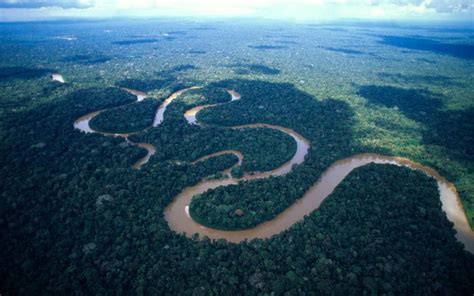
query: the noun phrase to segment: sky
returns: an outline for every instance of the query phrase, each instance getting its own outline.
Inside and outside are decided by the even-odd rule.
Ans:
[[[349,19],[391,20],[441,20],[466,21],[474,25],[474,0],[199,0],[56,0],[0,0],[0,21],[23,21],[68,18],[149,17],[247,17],[275,19],[285,19],[299,21],[319,21]]]

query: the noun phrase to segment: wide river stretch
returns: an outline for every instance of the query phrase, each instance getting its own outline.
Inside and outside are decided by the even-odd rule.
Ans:
[[[223,172],[228,177],[224,179],[212,180],[204,180],[197,184],[186,188],[174,198],[164,211],[165,218],[171,230],[191,237],[197,233],[201,238],[206,236],[212,239],[222,239],[236,243],[246,240],[261,238],[268,238],[288,229],[318,208],[337,186],[352,170],[370,163],[391,164],[408,167],[412,169],[421,171],[434,178],[437,182],[443,209],[450,221],[454,223],[457,239],[464,244],[466,250],[474,254],[474,233],[469,224],[455,186],[433,169],[400,157],[393,157],[375,154],[360,154],[336,162],[330,166],[300,199],[273,219],[246,230],[228,231],[213,229],[200,224],[189,215],[189,205],[193,197],[206,191],[221,186],[235,185],[241,180],[252,180],[284,175],[290,172],[294,165],[299,165],[304,161],[310,147],[310,142],[294,130],[279,126],[262,123],[255,123],[246,125],[230,127],[234,129],[257,128],[271,128],[287,134],[296,141],[297,147],[295,155],[287,162],[281,166],[270,171],[249,174],[245,173],[242,178],[233,178],[230,174],[230,167]],[[104,110],[99,110],[85,115],[77,119],[74,123],[74,127],[86,133],[96,132],[108,136],[123,137],[131,144],[144,148],[148,151],[147,155],[132,166],[137,169],[148,162],[149,158],[155,153],[156,149],[153,145],[146,143],[134,143],[127,139],[130,134],[110,134],[93,130],[89,125],[90,120]],[[164,101],[157,110],[152,127],[159,125],[163,121],[166,107],[181,94],[198,86],[181,90],[174,93]],[[218,104],[198,106],[187,111],[184,115],[189,124],[201,124],[196,120],[196,115],[200,110],[218,105]],[[194,161],[193,164],[222,154],[235,154],[239,160],[235,167],[241,164],[244,156],[240,151],[232,150],[226,150],[202,157]],[[124,90],[136,95],[138,102],[146,97],[145,93],[129,89]],[[231,103],[241,98],[240,94],[232,90],[226,90],[231,96]]]

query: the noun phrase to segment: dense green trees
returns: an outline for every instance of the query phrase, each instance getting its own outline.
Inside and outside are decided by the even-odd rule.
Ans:
[[[44,75],[50,74],[56,70],[50,69],[37,68],[17,67],[1,67],[0,70],[0,82],[1,80],[12,79],[34,79],[40,77]]]
[[[62,22],[0,25],[1,36],[0,51],[3,73],[0,78],[0,291],[2,295],[180,294],[315,295],[403,294],[416,295],[473,295],[474,258],[455,239],[453,229],[442,211],[433,180],[420,173],[387,165],[371,165],[353,171],[318,210],[290,229],[270,239],[231,244],[224,241],[192,240],[170,231],[162,211],[181,190],[206,178],[217,178],[237,161],[235,155],[224,155],[191,165],[196,158],[225,149],[239,149],[245,156],[243,165],[234,171],[272,170],[294,154],[294,140],[275,130],[261,129],[236,131],[224,126],[265,122],[293,128],[311,141],[311,149],[305,162],[285,177],[250,182],[205,193],[201,216],[212,214],[219,226],[245,227],[269,219],[295,201],[333,161],[360,152],[374,151],[404,156],[436,168],[455,183],[469,209],[474,209],[469,125],[472,87],[469,83],[470,65],[454,57],[403,51],[395,52],[391,46],[376,43],[380,38],[365,34],[369,27],[327,32],[328,27],[302,25],[279,28],[264,26],[235,29],[238,25],[182,23],[145,22],[125,26],[114,22],[94,22],[67,24],[79,32],[77,41],[56,40],[53,36],[70,34],[72,30]],[[148,92],[160,101],[182,87],[199,85],[208,87],[185,94],[169,106],[162,125],[131,137],[135,140],[155,144],[158,152],[138,171],[129,166],[146,151],[125,143],[123,139],[82,133],[72,128],[75,118],[93,111],[122,106],[112,120],[142,120],[129,110],[136,98],[117,88],[108,88],[104,85],[117,85]],[[231,99],[223,88],[234,89],[242,94],[242,100],[205,110],[198,116],[207,126],[189,126],[183,117],[184,111],[196,105],[227,102]],[[417,88],[406,92],[408,81],[386,77],[380,82],[378,70],[385,72],[450,77],[449,83],[413,81]],[[173,40],[129,46],[110,45],[112,41],[131,40],[131,34],[150,35],[178,30],[184,33],[172,34]],[[335,55],[314,45],[344,48],[347,37],[358,41],[360,51],[372,50],[375,55]],[[242,217],[214,215],[220,206],[243,208]],[[51,83],[48,75],[52,69],[60,69],[68,84]],[[247,80],[230,81],[236,67],[243,67]],[[366,84],[389,83],[393,88],[360,86]],[[403,34],[418,34],[403,27]],[[80,59],[68,61],[64,58],[76,56]],[[226,205],[216,193],[225,195]],[[460,42],[468,37],[456,35]],[[265,75],[266,82],[255,80]],[[424,37],[433,32],[422,30]],[[192,62],[196,67],[180,64]]]
[[[202,97],[192,93],[172,103],[166,112],[163,124],[132,137],[158,145],[157,155],[139,170],[131,169],[130,164],[145,151],[123,144],[123,139],[80,133],[71,125],[76,118],[91,111],[130,104],[136,98],[116,88],[78,90],[54,103],[46,104],[24,114],[3,119],[8,126],[1,153],[1,248],[0,269],[2,290],[12,294],[106,294],[112,291],[120,294],[141,293],[149,294],[248,293],[339,294],[371,292],[375,293],[416,294],[469,294],[472,290],[473,256],[463,251],[441,209],[434,181],[420,173],[392,166],[368,166],[354,171],[317,211],[289,230],[271,239],[238,244],[191,240],[170,231],[163,217],[163,210],[181,190],[207,177],[219,177],[219,172],[234,165],[238,159],[233,155],[223,155],[192,165],[188,162],[206,154],[230,148],[241,150],[249,162],[241,167],[246,171],[275,168],[294,153],[294,141],[283,133],[269,129],[234,130],[216,126],[193,126],[186,123],[182,113]],[[217,215],[219,225],[246,227],[272,217],[300,197],[321,171],[335,160],[358,151],[350,137],[351,113],[343,103],[331,100],[318,102],[291,86],[253,81],[226,81],[221,84],[240,91],[243,99],[204,111],[199,119],[229,125],[262,121],[294,128],[312,141],[312,148],[305,162],[287,176],[250,182],[213,191],[202,196],[209,203],[203,209],[207,215],[216,215],[215,208],[222,203],[214,193],[223,192],[227,206],[239,205],[245,213],[242,218],[253,217],[243,222],[231,215],[230,222]],[[254,207],[255,215],[250,215],[250,207]],[[299,104],[289,104],[298,97]],[[200,103],[211,103],[202,98]]]
[[[159,147],[154,157],[154,161],[176,160],[193,161],[203,156],[224,150],[234,149],[242,152],[244,156],[242,167],[243,171],[265,171],[274,169],[290,159],[296,151],[296,144],[291,137],[279,131],[266,128],[246,129],[233,129],[207,125],[203,126],[188,124],[184,117],[185,111],[197,105],[222,103],[230,101],[230,95],[221,87],[211,86],[189,91],[169,105],[164,115],[165,121],[156,128],[146,130],[144,133],[133,135],[129,138],[135,142],[147,142]],[[235,101],[224,105],[234,105],[239,101]]]
[[[420,155],[409,155],[409,157],[428,164],[436,169],[455,184],[460,194],[470,225],[474,227],[474,188],[472,180],[474,172],[474,138],[472,134],[474,127],[474,108],[468,108],[464,110],[446,110],[446,105],[447,98],[443,95],[420,89],[406,89],[398,87],[368,85],[359,88],[359,94],[366,99],[370,105],[386,108],[395,108],[408,118],[423,126],[422,141],[431,153]],[[454,163],[442,164],[436,153],[442,147],[443,158],[452,159],[464,165],[462,167]],[[386,126],[393,126],[393,122],[380,120],[377,125]]]
[[[315,182],[322,171],[335,161],[349,156],[359,151],[357,146],[351,144],[351,133],[350,126],[352,119],[352,114],[345,104],[334,100],[319,102],[288,84],[277,84],[259,81],[235,80],[218,82],[217,87],[226,85],[230,88],[238,90],[242,96],[242,100],[202,110],[197,116],[200,121],[219,125],[230,126],[259,122],[273,124],[291,128],[295,130],[311,141],[310,150],[304,163],[297,167],[287,176],[248,182],[233,186],[229,186],[208,191],[192,202],[190,206],[190,212],[193,217],[207,225],[224,229],[245,229],[271,219],[301,197],[308,188]],[[241,217],[231,214],[238,208],[243,209],[247,214]],[[297,98],[297,104],[292,101]],[[272,151],[271,144],[268,148]]]
[[[90,127],[98,131],[109,133],[126,133],[137,132],[149,127],[153,124],[153,121],[156,111],[162,100],[150,99],[145,99],[145,100],[127,105],[118,107],[113,109],[109,109],[102,112],[90,121]]]
[[[190,106],[196,106],[204,104],[212,104],[228,102],[231,98],[229,94],[225,88],[219,87],[207,86],[203,86],[203,87],[196,89],[191,90],[183,94],[180,100],[186,103]]]
[[[117,84],[118,86],[145,92],[153,91],[157,90],[161,92],[166,92],[166,94],[170,94],[174,91],[181,89],[185,87],[185,85],[174,81],[174,76],[168,76],[158,79],[148,79],[144,80],[136,79],[126,79],[118,82]]]
[[[409,118],[418,122],[426,126],[427,130],[423,135],[423,140],[427,145],[434,144],[447,147],[451,156],[461,160],[474,160],[474,138],[471,131],[474,130],[474,121],[470,120],[474,115],[474,108],[469,108],[462,111],[447,111],[443,110],[443,97],[429,91],[420,89],[404,89],[396,87],[368,85],[359,88],[359,94],[373,104],[390,108],[397,108],[405,115]]]

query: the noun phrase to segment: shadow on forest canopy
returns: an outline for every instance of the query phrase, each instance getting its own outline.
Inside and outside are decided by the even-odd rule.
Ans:
[[[119,45],[127,45],[142,44],[151,43],[155,43],[159,41],[160,40],[152,38],[150,39],[130,40],[124,40],[116,41],[112,42],[112,44]]]
[[[419,75],[412,75],[397,73],[388,73],[382,72],[377,75],[380,79],[387,82],[403,84],[417,84],[421,83],[424,84],[428,84],[440,86],[459,86],[461,87],[465,85],[461,83],[456,81],[452,77],[437,75],[439,76]]]
[[[190,50],[189,53],[192,54],[206,54],[206,51],[202,50]]]
[[[274,83],[262,80],[234,79],[212,83],[207,87],[233,89],[241,93],[241,99],[228,104],[224,104],[201,110],[198,114],[198,120],[208,124],[228,127],[256,123],[265,123],[290,128],[298,132],[311,142],[310,148],[304,162],[294,167],[292,171],[283,178],[272,178],[251,182],[246,182],[243,186],[225,187],[229,195],[224,206],[240,206],[247,209],[257,209],[258,215],[247,215],[243,218],[236,216],[229,216],[226,210],[220,211],[219,192],[205,194],[206,205],[201,206],[210,212],[208,225],[217,225],[227,228],[238,229],[256,225],[275,216],[303,195],[306,191],[329,166],[336,161],[350,156],[362,149],[354,139],[354,111],[346,102],[330,99],[319,101],[309,94],[299,89],[292,83]],[[215,130],[207,129],[195,129],[184,146],[182,140],[174,136],[167,141],[175,141],[174,150],[186,150],[181,154],[188,155],[204,144],[211,149],[216,149],[225,139],[217,139]],[[262,152],[271,155],[280,155],[271,152],[277,151],[276,146],[265,147]],[[273,188],[275,194],[262,194],[262,188]],[[182,112],[178,112],[178,116],[182,119]],[[255,141],[251,141],[247,145],[253,145]],[[273,162],[278,163],[279,157]],[[158,145],[165,150],[164,145]]]
[[[364,52],[352,49],[343,48],[339,48],[331,47],[320,46],[319,48],[321,48],[325,50],[330,51],[347,54],[360,55],[364,54]]]
[[[186,87],[184,84],[175,80],[174,77],[165,77],[167,78],[151,79],[127,79],[117,82],[117,86],[136,90],[144,92],[149,92],[154,90],[169,89],[173,92]]]
[[[453,156],[458,158],[459,160],[474,159],[474,138],[471,133],[474,129],[474,108],[470,108],[463,110],[442,110],[443,102],[448,99],[440,94],[436,94],[426,90],[416,89],[405,89],[396,87],[388,86],[366,85],[361,87],[358,92],[359,95],[367,99],[370,103],[381,106],[392,108],[397,108],[407,117],[418,122],[423,124],[427,129],[423,134],[423,143],[430,145],[437,145],[446,147],[451,152],[456,152]]]
[[[277,45],[248,45],[249,48],[251,48],[265,51],[266,50],[270,50],[287,49],[288,47],[289,46]]]
[[[23,67],[4,67],[0,68],[0,80],[13,79],[33,79],[38,78],[45,75],[50,74],[57,71],[50,69],[43,69]]]
[[[80,64],[87,65],[97,64],[104,63],[111,60],[111,58],[107,56],[101,55],[95,55],[97,56],[91,55],[72,55],[74,56],[69,56],[63,59],[62,61],[67,62],[76,62]]]
[[[133,89],[140,91],[147,92],[154,90],[165,89],[169,89],[172,91],[176,91],[183,88],[191,86],[192,82],[188,82],[184,83],[177,78],[177,74],[190,70],[199,69],[195,66],[190,64],[182,64],[184,65],[179,65],[167,70],[164,70],[156,73],[157,78],[151,79],[126,79],[118,82],[116,86],[123,87]]]
[[[392,36],[377,36],[382,38],[381,43],[387,45],[394,46],[402,48],[425,51],[429,51],[434,53],[439,54],[447,55],[462,59],[470,60],[474,59],[474,45],[466,44],[445,43],[438,41],[430,39],[414,37]]]
[[[264,65],[260,64],[236,64],[232,66],[230,66],[234,68],[234,72],[237,74],[243,74],[241,75],[250,74],[256,74],[273,75],[277,75],[281,73],[282,72],[278,69]]]

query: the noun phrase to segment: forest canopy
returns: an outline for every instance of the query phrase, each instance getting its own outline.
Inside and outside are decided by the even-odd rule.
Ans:
[[[224,171],[236,177],[277,168],[292,158],[297,147],[294,139],[286,133],[266,127],[237,129],[232,127],[260,123],[290,128],[308,140],[311,146],[303,162],[284,175],[217,188],[203,193],[191,202],[188,213],[202,224],[222,229],[247,229],[271,220],[300,199],[334,162],[365,152],[404,157],[434,169],[455,185],[470,223],[474,225],[473,107],[472,60],[468,52],[473,43],[472,32],[378,23],[341,24],[282,24],[262,20],[206,21],[147,20],[69,21],[0,24],[0,294],[5,295],[244,295],[472,295],[474,291],[474,256],[456,239],[455,230],[443,211],[435,180],[420,172],[399,166],[369,164],[353,170],[319,207],[290,228],[270,238],[234,243],[180,235],[171,229],[164,211],[183,190],[207,180],[220,182],[232,180]],[[78,117],[104,109],[89,123],[93,129],[111,132],[132,132],[128,139],[80,131],[73,126]],[[167,106],[161,125],[150,127],[157,109],[173,92],[194,86],[201,87],[182,94]],[[139,170],[131,167],[148,152],[133,143],[149,143],[157,150]],[[190,124],[183,115],[193,107],[213,104],[197,113],[197,124]],[[137,102],[137,97],[120,88],[126,88],[146,93],[147,99]],[[237,152],[203,158],[225,150],[239,151],[244,157],[240,166]],[[239,92],[242,98],[233,101],[227,90]],[[65,83],[51,80],[53,72],[63,76]]]

